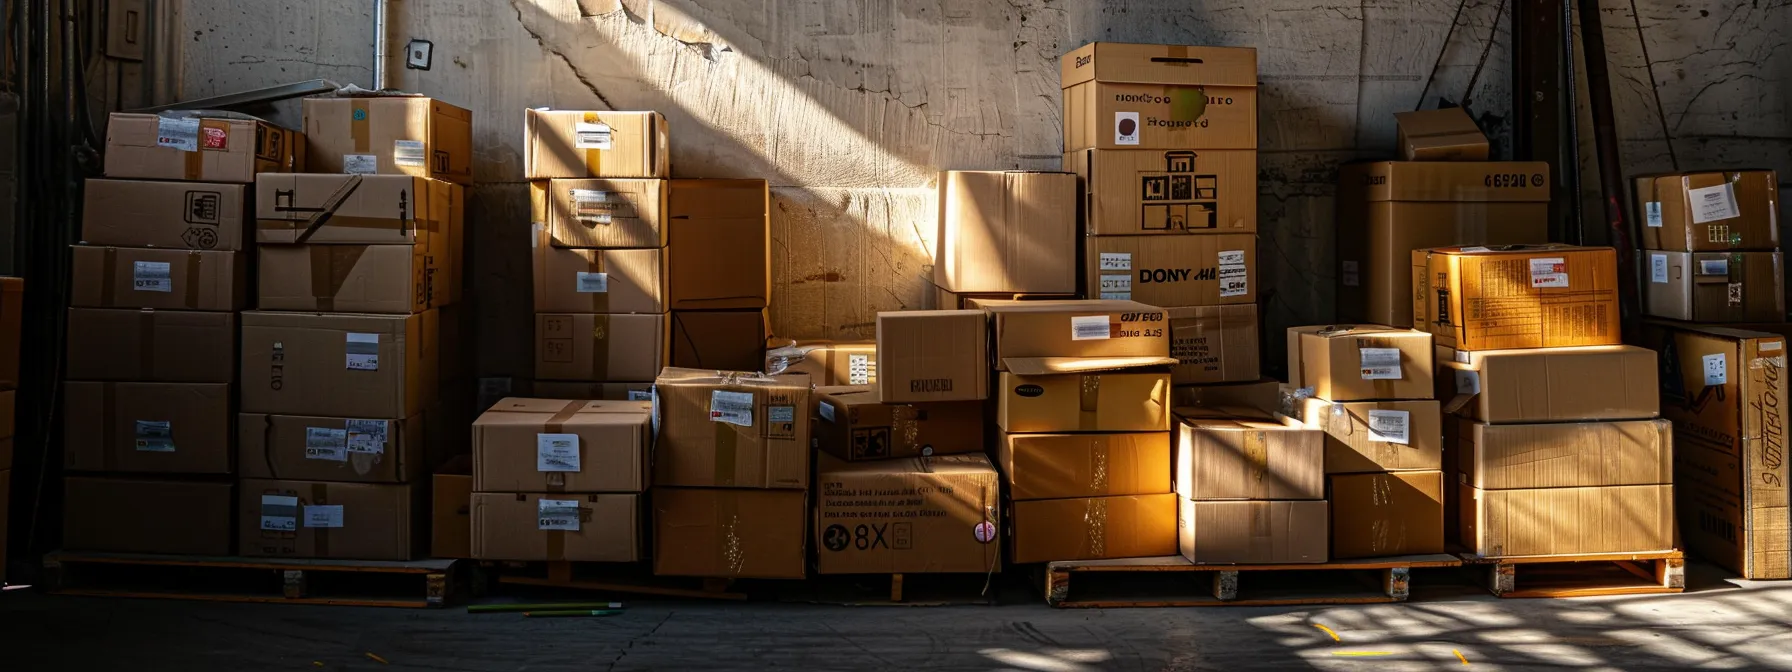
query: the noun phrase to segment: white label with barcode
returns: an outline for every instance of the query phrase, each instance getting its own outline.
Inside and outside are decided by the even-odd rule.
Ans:
[[[1648,227],[1655,228],[1661,228],[1663,224],[1662,209],[1660,201],[1651,201],[1646,203],[1646,223]]]
[[[1650,270],[1652,283],[1663,284],[1669,282],[1669,262],[1667,254],[1650,254]]]
[[[629,390],[627,393],[627,401],[652,401],[652,392],[645,390]]]
[[[340,528],[344,527],[343,505],[308,505],[303,507],[304,519],[304,527],[311,528]]]
[[[579,293],[607,293],[607,273],[577,272],[575,290]]]
[[[1693,222],[1699,224],[1725,219],[1739,217],[1740,213],[1736,202],[1733,185],[1727,182],[1721,185],[1687,190]]]
[[[1244,250],[1222,251],[1218,254],[1218,276],[1220,285],[1219,296],[1224,297],[1242,296],[1249,293],[1248,274]]]
[[[870,356],[865,354],[848,354],[848,382],[852,385],[866,385],[870,383],[871,369]]]
[[[543,472],[577,472],[581,470],[579,437],[575,434],[563,433],[538,433],[537,438],[537,470]]]
[[[409,140],[394,140],[393,159],[397,166],[420,167],[427,165],[425,143],[421,141]]]
[[[134,422],[135,434],[135,450],[146,452],[176,452],[172,437],[172,421],[150,421],[138,420]]]
[[[575,126],[575,148],[582,149],[591,149],[608,150],[612,148],[612,128],[604,123],[597,123],[577,122]]]
[[[606,224],[612,223],[614,216],[614,208],[608,197],[609,192],[589,189],[570,189],[570,197],[574,217],[579,221]]]
[[[179,118],[157,117],[157,145],[161,147],[173,148],[186,152],[198,152],[198,137],[200,125],[200,118]]]
[[[1099,258],[1099,270],[1131,270],[1131,253],[1100,253]]]
[[[350,332],[345,335],[346,368],[350,370],[360,370],[373,371],[379,369],[379,334]]]
[[[710,417],[712,421],[747,427],[753,426],[755,401],[754,394],[717,390],[712,392],[710,408]]]
[[[1764,352],[1768,352],[1779,351],[1781,348],[1781,343],[1777,342],[1761,342],[1758,347],[1759,351]]]
[[[1369,436],[1370,441],[1410,445],[1410,411],[1401,411],[1369,410],[1368,414]]]
[[[1565,258],[1534,258],[1529,260],[1530,279],[1532,288],[1569,288],[1569,278]]]
[[[1719,259],[1703,259],[1699,260],[1699,275],[1714,276],[1726,276],[1729,274],[1728,259],[1721,258]]]
[[[307,427],[306,434],[305,459],[343,462],[347,460],[347,430],[318,427]]]
[[[578,531],[580,527],[580,514],[577,500],[562,500],[540,499],[538,503],[538,530],[549,530]]]
[[[347,449],[349,453],[384,454],[389,432],[389,421],[381,420],[351,419],[346,421]]]
[[[260,496],[260,522],[259,529],[266,531],[293,532],[297,530],[297,522],[299,514],[299,505],[297,496],[264,495]]]
[[[1105,340],[1111,338],[1110,322],[1108,315],[1094,315],[1092,316],[1074,316],[1070,318],[1072,330],[1072,340]]]
[[[173,291],[171,272],[171,264],[167,262],[137,261],[133,263],[133,290],[138,291],[147,291],[168,293]]]
[[[1131,299],[1132,276],[1128,274],[1114,275],[1104,274],[1099,277],[1099,292],[1102,299],[1112,299],[1127,300]]]
[[[1362,380],[1398,380],[1403,378],[1401,364],[1401,351],[1397,348],[1359,348],[1361,366],[1360,371]]]
[[[348,154],[343,157],[342,165],[344,174],[377,174],[378,166],[377,156],[372,154]]]
[[[827,403],[823,403],[818,406],[818,413],[824,421],[831,423],[835,422],[836,413],[832,405]]]
[[[1704,382],[1705,386],[1723,385],[1727,384],[1727,363],[1725,353],[1715,353],[1702,356],[1702,361]]]

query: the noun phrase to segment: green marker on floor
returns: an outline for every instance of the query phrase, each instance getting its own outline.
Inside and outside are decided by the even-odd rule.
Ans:
[[[542,617],[591,617],[614,616],[624,612],[618,609],[598,609],[596,610],[566,610],[534,611],[524,612],[524,616],[529,618]]]

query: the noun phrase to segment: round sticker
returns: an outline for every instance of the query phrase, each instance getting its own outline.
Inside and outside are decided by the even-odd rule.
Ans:
[[[974,526],[973,531],[974,536],[978,542],[987,544],[993,541],[996,535],[996,530],[994,525],[988,521],[983,521]]]
[[[827,527],[824,532],[823,537],[823,545],[831,551],[843,551],[850,542],[850,535],[847,530],[843,526],[836,524]]]
[[[922,448],[921,453],[924,456],[932,456],[934,453],[933,447],[931,445],[927,445]]]

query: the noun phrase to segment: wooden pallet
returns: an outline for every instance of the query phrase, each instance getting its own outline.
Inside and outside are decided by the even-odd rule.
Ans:
[[[1479,578],[1495,596],[1513,598],[1546,598],[1678,593],[1685,590],[1684,553],[1678,550],[1653,552],[1571,555],[1484,557],[1469,553],[1461,554],[1463,562],[1477,571]]]
[[[999,574],[942,573],[813,575],[808,580],[779,587],[778,596],[781,601],[858,606],[885,606],[991,605],[996,603]]]
[[[459,560],[432,559],[409,562],[188,556],[122,553],[55,551],[44,557],[44,588],[55,594],[96,596],[387,607],[443,607],[455,598]]]
[[[735,600],[747,600],[747,593],[734,590],[733,579],[654,576],[645,563],[612,563],[552,561],[547,562],[505,562],[487,563],[488,567],[495,570],[498,584],[668,597]]]
[[[1339,561],[1315,564],[1247,565],[1196,565],[1180,556],[1126,559],[1050,562],[1044,568],[1044,590],[1048,604],[1055,607],[1184,607],[1188,606],[1362,604],[1406,601],[1412,568],[1457,567],[1462,560],[1449,554],[1436,554]]]

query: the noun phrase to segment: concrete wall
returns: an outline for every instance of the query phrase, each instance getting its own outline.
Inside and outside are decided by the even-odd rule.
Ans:
[[[1269,329],[1332,319],[1332,191],[1338,162],[1387,154],[1393,142],[1392,112],[1464,100],[1499,145],[1509,145],[1509,3],[1495,0],[1376,0],[1330,3],[1259,0],[1196,2],[1065,0],[400,0],[394,2],[394,40],[427,39],[435,45],[432,71],[395,69],[391,85],[453,101],[474,110],[480,186],[473,205],[479,243],[472,248],[484,375],[529,375],[525,193],[520,182],[521,110],[525,107],[658,109],[670,117],[675,176],[765,177],[773,184],[774,330],[793,337],[870,338],[877,310],[931,307],[930,258],[935,226],[933,186],[940,169],[1055,169],[1061,150],[1057,57],[1078,45],[1097,40],[1252,46],[1260,51],[1261,288]],[[1792,49],[1784,49],[1792,11],[1785,2],[1606,0],[1605,20],[1627,163],[1642,171],[1679,166],[1770,165],[1792,174],[1792,130],[1786,121]],[[372,30],[369,0],[185,1],[184,98],[319,77],[369,86]],[[299,124],[296,103],[268,111],[282,123]]]

